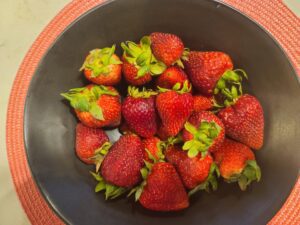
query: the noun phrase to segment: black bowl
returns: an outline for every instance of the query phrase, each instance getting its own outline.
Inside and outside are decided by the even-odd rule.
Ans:
[[[25,112],[25,141],[29,163],[35,179],[42,193],[58,215],[68,224],[106,224],[154,225],[161,224],[231,224],[264,224],[272,218],[280,208],[289,194],[297,178],[300,159],[299,149],[300,143],[300,101],[300,88],[295,72],[283,51],[268,33],[248,18],[228,6],[212,1],[188,0],[118,0],[102,5],[86,13],[63,32],[46,54],[40,64],[31,83],[27,98]],[[95,180],[88,174],[91,168],[80,162],[74,154],[74,134],[77,121],[70,108],[59,94],[75,87],[83,86],[87,82],[78,70],[89,50],[98,47],[110,46],[114,43],[118,44],[118,53],[120,53],[120,42],[127,40],[138,41],[140,37],[155,31],[174,33],[180,36],[189,48],[197,50],[218,50],[226,52],[232,57],[236,68],[244,68],[249,76],[246,86],[247,90],[258,98],[263,105],[265,116],[265,145],[256,155],[262,170],[262,181],[254,184],[245,192],[240,191],[237,185],[221,183],[218,191],[210,194],[200,193],[191,199],[191,206],[184,211],[173,213],[158,213],[145,210],[139,205],[125,198],[106,202],[102,194],[94,194]],[[111,132],[112,136],[117,137],[117,133]]]

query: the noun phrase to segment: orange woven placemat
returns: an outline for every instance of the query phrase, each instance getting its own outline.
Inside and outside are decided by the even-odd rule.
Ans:
[[[16,76],[11,93],[7,114],[6,135],[7,153],[11,172],[16,190],[22,205],[32,224],[37,225],[57,225],[63,223],[50,208],[40,193],[31,175],[26,156],[23,135],[23,117],[25,101],[28,88],[32,77],[38,65],[39,61],[53,42],[65,28],[81,15],[90,9],[102,3],[104,0],[74,0],[63,9],[48,25],[33,44],[23,61]],[[269,31],[279,42],[288,54],[298,74],[300,74],[300,21],[281,1],[275,0],[270,1],[260,0],[225,0],[226,3],[238,9],[259,23]],[[300,224],[300,180],[299,178],[292,192],[283,207],[268,224]]]

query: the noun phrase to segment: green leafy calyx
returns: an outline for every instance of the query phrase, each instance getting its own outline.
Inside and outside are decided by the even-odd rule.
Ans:
[[[185,48],[183,52],[181,57],[172,64],[175,65],[176,65],[182,68],[184,68],[184,66],[182,60],[184,61],[188,61],[188,56],[190,52],[189,48]]]
[[[102,162],[104,159],[104,157],[108,152],[112,145],[110,142],[105,142],[101,147],[95,150],[95,152],[94,156],[89,159],[91,159],[95,162],[96,168],[96,172],[98,172],[102,163]]]
[[[190,92],[192,87],[191,86],[191,85],[187,79],[186,81],[184,81],[182,88],[181,87],[180,89],[181,85],[180,83],[176,83],[172,88],[172,89],[163,88],[159,86],[157,86],[159,92],[162,93],[170,91],[173,91],[171,90],[178,92],[176,93],[183,94],[188,93]]]
[[[125,188],[120,187],[107,183],[99,173],[90,172],[91,174],[98,183],[95,188],[95,192],[105,191],[105,198],[106,200],[110,199],[114,199],[125,193],[128,190]]]
[[[145,74],[149,73],[154,76],[162,74],[166,68],[166,65],[162,62],[157,60],[152,53],[151,47],[151,41],[149,36],[145,36],[141,39],[139,44],[129,41],[121,43],[121,47],[123,48],[124,52],[123,57],[131,64],[135,65],[135,66],[138,70],[137,74],[136,79],[143,77]]]
[[[115,57],[113,57],[115,50],[115,46],[114,44],[111,48],[107,47],[107,48],[100,49],[96,49],[92,50],[86,58],[81,68],[79,69],[82,70],[87,69],[91,71],[91,77],[97,77],[100,75],[108,75],[111,71],[110,65],[122,64],[122,62]]]
[[[90,88],[85,87],[79,88],[74,88],[65,93],[62,93],[61,96],[62,96],[70,102],[70,104],[73,108],[82,112],[89,112],[96,119],[100,120],[104,120],[103,112],[101,107],[97,104],[97,100],[103,95],[107,95],[116,96],[119,94],[116,91],[110,90],[106,86],[100,85],[95,85]]]
[[[244,76],[247,80],[247,75],[244,70],[238,69],[234,70],[229,70],[225,71],[221,78],[218,81],[215,87],[214,92],[214,106],[218,108],[222,108],[221,107],[233,105],[237,100],[243,93],[242,86],[242,79]]]
[[[188,156],[192,158],[198,155],[198,153],[201,153],[203,158],[206,154],[207,154],[208,150],[212,145],[214,141],[218,136],[222,128],[216,123],[212,121],[211,122],[205,121],[207,120],[202,120],[198,127],[196,127],[187,121],[184,126],[186,130],[187,131],[194,136],[191,140],[185,142],[182,148],[187,151],[188,151]]]
[[[205,190],[206,192],[210,192],[212,189],[212,191],[216,191],[218,187],[218,183],[217,178],[221,177],[220,176],[220,172],[219,169],[215,163],[213,162],[211,165],[210,169],[209,174],[205,181],[198,185],[196,187],[189,191],[188,195],[190,196],[197,192],[201,190]]]
[[[245,191],[247,187],[252,181],[256,181],[259,182],[261,178],[261,172],[260,168],[255,160],[248,160],[245,167],[241,173],[232,175],[229,179],[225,180],[229,183],[236,182],[238,182],[239,186],[241,190]]]
[[[132,86],[128,86],[128,95],[135,98],[150,98],[152,96],[157,95],[157,92],[154,91],[150,89],[147,90],[147,89],[143,87],[142,91],[138,91],[140,90],[136,87]]]

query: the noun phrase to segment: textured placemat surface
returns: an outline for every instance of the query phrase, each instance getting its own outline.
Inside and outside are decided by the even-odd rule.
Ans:
[[[11,172],[17,193],[24,209],[31,223],[35,225],[55,225],[63,223],[52,210],[48,205],[36,186],[30,172],[26,157],[23,135],[23,122],[24,106],[29,84],[40,60],[52,43],[63,30],[78,17],[90,9],[102,3],[104,0],[75,0],[66,6],[50,23],[39,36],[30,49],[20,67],[15,80],[11,93],[7,116],[7,151]],[[226,3],[236,8],[248,16],[256,21],[269,31],[278,41],[286,51],[294,66],[299,75],[300,72],[300,20],[280,1],[275,0],[269,1],[245,0],[247,1],[233,0],[225,0]],[[300,181],[299,179],[290,196],[282,208],[270,222],[269,224],[292,224],[296,225],[300,224]]]

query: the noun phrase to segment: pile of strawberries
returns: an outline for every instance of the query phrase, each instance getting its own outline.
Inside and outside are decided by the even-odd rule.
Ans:
[[[147,209],[158,211],[173,211],[189,207],[189,196],[200,190],[213,191],[217,189],[219,176],[229,183],[237,182],[243,191],[253,181],[259,181],[261,176],[260,169],[256,162],[253,151],[261,148],[263,144],[264,120],[262,107],[256,98],[248,94],[243,94],[242,78],[247,78],[246,73],[238,68],[234,70],[231,58],[223,52],[211,52],[191,51],[185,47],[181,39],[173,34],[155,32],[142,38],[138,44],[129,41],[120,44],[124,52],[121,59],[115,54],[115,47],[91,50],[81,69],[87,79],[93,83],[84,87],[72,89],[61,95],[69,101],[80,121],[76,128],[76,154],[86,164],[95,164],[96,170],[91,173],[98,182],[95,192],[104,191],[106,199],[113,199],[123,194],[134,195],[136,200]],[[114,86],[121,82],[122,74],[128,85],[128,95],[122,98]],[[118,128],[122,136],[114,143],[110,142],[105,130]],[[146,89],[145,84],[153,89]]]

